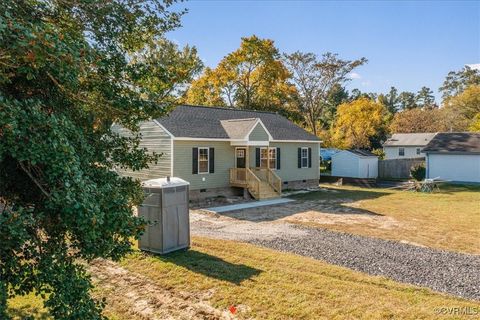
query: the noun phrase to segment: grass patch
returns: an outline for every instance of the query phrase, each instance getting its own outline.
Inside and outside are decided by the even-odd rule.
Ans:
[[[161,287],[167,287],[177,291],[200,292],[214,289],[210,302],[219,309],[226,309],[232,305],[240,305],[244,311],[239,314],[239,318],[282,319],[354,318],[361,319],[383,319],[387,318],[410,319],[435,318],[435,308],[452,306],[465,307],[478,307],[477,303],[435,293],[430,290],[402,284],[380,277],[373,277],[344,268],[327,264],[317,260],[236,242],[198,238],[194,238],[192,250],[184,252],[178,252],[162,257],[137,253],[124,260],[122,264],[125,268],[142,274]]]
[[[390,229],[379,228],[375,225],[338,223],[332,224],[321,224],[322,227],[340,231],[392,240],[403,240],[435,248],[476,254],[480,254],[480,186],[454,185],[441,185],[440,192],[426,193],[385,189],[371,189],[349,186],[341,186],[323,185],[323,187],[333,192],[321,191],[295,195],[294,198],[301,200],[344,200],[346,206],[354,204],[357,209],[392,218],[398,221],[401,227]]]
[[[402,284],[380,277],[370,276],[344,268],[327,264],[321,261],[232,241],[217,240],[194,237],[191,250],[177,252],[164,256],[158,256],[137,252],[129,256],[121,262],[121,266],[135,274],[140,274],[146,278],[147,283],[163,288],[175,295],[182,296],[186,291],[190,295],[207,296],[206,301],[221,310],[227,310],[232,304],[238,307],[237,318],[282,319],[345,319],[384,319],[388,318],[407,319],[419,319],[436,318],[436,308],[449,307],[479,308],[479,303],[432,292],[431,290]],[[40,300],[32,295],[10,300],[10,313],[20,319],[27,315],[32,315],[37,319],[47,319],[42,310]],[[106,314],[111,319],[138,319],[129,312],[129,305],[110,304],[107,308]],[[95,287],[95,296],[109,298],[113,288],[99,286]],[[128,299],[128,292],[121,293]]]
[[[47,311],[44,307],[43,302],[41,298],[36,296],[33,293],[25,296],[18,296],[12,299],[8,299],[8,312],[10,316],[14,319],[22,320],[25,319],[37,319],[41,320],[48,319],[53,319],[49,317]]]

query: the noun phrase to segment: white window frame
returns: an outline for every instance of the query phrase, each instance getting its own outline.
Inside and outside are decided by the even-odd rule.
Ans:
[[[210,156],[209,152],[210,148],[208,147],[198,147],[198,156],[197,154],[198,160],[198,174],[209,174],[210,160],[209,162]],[[202,150],[207,150],[207,161],[206,159],[207,165],[207,171],[205,172],[201,172],[200,161],[201,163],[200,156],[200,151]]]
[[[269,168],[273,170],[276,170],[277,165],[277,148],[275,147],[261,147],[260,150],[260,168]],[[267,150],[267,157],[262,157],[262,150]],[[267,165],[266,167],[262,167],[262,160],[267,161]],[[275,157],[268,156],[268,153],[271,151],[269,150],[273,150],[274,156]],[[271,163],[273,161],[274,166],[273,167],[270,167],[270,163],[268,161],[269,159]]]
[[[308,168],[309,160],[309,154],[308,147],[301,147],[301,168]],[[306,164],[304,167],[304,163],[303,160],[306,159]],[[305,149],[306,151],[306,156],[303,155]]]
[[[398,152],[398,156],[401,157],[405,156],[405,148],[403,147],[399,147]],[[401,154],[401,150],[403,150],[403,154]]]
[[[416,148],[416,154],[419,155],[421,154],[421,148]]]

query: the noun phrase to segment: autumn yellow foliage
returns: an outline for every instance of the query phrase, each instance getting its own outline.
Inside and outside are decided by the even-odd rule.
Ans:
[[[480,111],[480,85],[470,85],[461,93],[446,100],[444,104],[444,110],[448,126],[455,131],[479,131],[480,123],[479,117]]]
[[[384,105],[367,98],[360,98],[351,102],[342,104],[338,107],[336,120],[332,130],[333,141],[335,146],[342,149],[355,148],[367,148],[371,147],[370,138],[375,136],[384,129],[386,120],[388,117],[388,111]]]

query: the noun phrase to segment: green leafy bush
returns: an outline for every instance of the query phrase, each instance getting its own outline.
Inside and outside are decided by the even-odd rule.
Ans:
[[[425,179],[426,175],[426,168],[424,164],[420,164],[418,165],[412,166],[410,173],[411,177],[412,177],[417,181],[421,181]]]
[[[383,149],[379,148],[378,149],[374,149],[373,148],[372,153],[379,157],[377,158],[380,160],[384,160],[385,158],[385,153]]]
[[[132,214],[132,208],[142,202],[143,193],[138,181],[120,176],[112,169],[118,168],[143,169],[159,158],[138,148],[140,140],[138,125],[140,121],[164,115],[193,76],[199,65],[195,49],[187,47],[181,50],[175,44],[164,39],[163,35],[179,26],[181,14],[167,10],[172,1],[153,0],[145,1],[130,0],[86,1],[3,0],[0,11],[0,320],[12,318],[6,310],[7,298],[32,292],[45,298],[44,304],[53,319],[103,319],[102,311],[103,303],[90,297],[92,285],[84,266],[78,262],[100,258],[119,259],[131,250],[130,238],[138,238],[146,223]],[[120,124],[132,131],[132,136],[122,137],[112,131],[112,123]]]

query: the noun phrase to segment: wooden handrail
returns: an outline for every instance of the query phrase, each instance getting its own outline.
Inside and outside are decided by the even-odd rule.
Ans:
[[[248,168],[246,170],[247,176],[246,174],[247,180],[247,185],[250,191],[255,198],[258,198],[260,194],[260,185],[261,181],[253,172],[253,171]]]
[[[230,168],[230,183],[235,184],[246,184],[246,169],[244,168]]]
[[[269,168],[267,176],[268,176],[268,183],[272,186],[275,191],[281,194],[282,188],[282,183],[281,179],[273,170]]]
[[[261,186],[263,181],[269,184],[275,192],[281,194],[282,188],[282,181],[280,177],[271,169],[263,168],[230,168],[230,183],[237,186],[242,186],[247,187],[250,192],[254,198],[258,199],[261,195]]]

